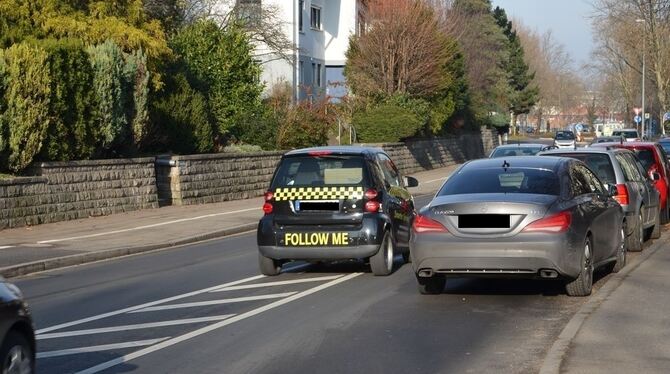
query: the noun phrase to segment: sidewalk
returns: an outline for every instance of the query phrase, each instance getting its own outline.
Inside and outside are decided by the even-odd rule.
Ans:
[[[5,230],[0,231],[0,276],[13,277],[30,273],[180,245],[234,234],[254,230],[262,214],[262,198],[202,205],[184,206],[172,206],[93,218]],[[419,187],[410,189],[414,196],[432,194],[456,167],[456,166],[411,174],[420,181]]]
[[[605,299],[582,324],[570,345],[561,365],[560,373],[665,373],[670,372],[670,292],[670,252],[667,248],[669,240],[667,234],[660,239],[659,247],[645,249],[648,253],[643,253],[632,266],[631,271],[620,279],[620,283]],[[611,278],[610,283],[617,280]]]

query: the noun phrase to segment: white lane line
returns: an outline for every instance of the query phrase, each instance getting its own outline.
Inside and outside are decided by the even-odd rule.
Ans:
[[[14,246],[0,246],[0,250],[5,249],[11,248]]]
[[[209,292],[220,292],[236,290],[242,290],[258,288],[270,287],[303,283],[308,283],[313,282],[324,281],[336,279],[342,277],[342,275],[337,275],[333,276],[329,276],[310,278],[297,279],[293,280],[271,282],[234,286],[227,286],[216,289]]]
[[[201,294],[224,287],[232,286],[264,278],[264,275],[258,275],[239,280],[199,290],[154,301],[106,313],[85,318],[52,326],[42,329],[36,331],[36,334],[41,334],[93,321],[98,320],[117,315],[122,314],[149,307]]]
[[[256,210],[259,208],[252,208],[248,209],[240,210],[235,211],[211,214],[200,216],[170,221],[147,225],[112,231],[93,234],[80,236],[40,241],[36,244],[43,244],[67,241],[90,238],[121,233],[140,230],[157,227],[178,223],[191,221],[220,216],[234,214]]]
[[[233,314],[229,314],[225,315],[213,316],[185,319],[164,321],[139,324],[117,326],[91,329],[79,330],[56,333],[49,333],[35,336],[38,341],[48,339],[49,339],[97,334],[122,331],[135,330],[160,327],[173,326],[225,320],[235,315]]]
[[[41,352],[37,353],[36,358],[39,359],[57,357],[76,354],[96,352],[140,347],[149,346],[161,342],[170,338],[171,337],[165,337],[163,338],[128,342],[112,344],[67,349],[54,351]]]
[[[242,302],[275,299],[291,296],[298,292],[288,292],[286,293],[272,294],[255,296],[234,298],[196,302],[158,306],[150,307],[130,312],[131,313],[140,313],[147,312],[168,310],[186,308],[207,306]]]
[[[123,356],[97,365],[79,372],[76,374],[93,374],[130,361],[134,359],[174,345],[179,343],[227,326],[234,323],[254,316],[323,290],[354,278],[364,273],[353,273],[320,285],[289,297],[241,314],[226,320],[222,321],[165,341]]]

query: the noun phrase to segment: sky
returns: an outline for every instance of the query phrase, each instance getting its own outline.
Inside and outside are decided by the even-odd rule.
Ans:
[[[510,19],[519,19],[527,26],[543,33],[547,30],[552,30],[554,38],[564,45],[575,62],[575,67],[579,67],[588,61],[593,45],[593,37],[589,17],[592,11],[591,1],[585,0],[492,0],[493,6],[499,6],[504,9]]]

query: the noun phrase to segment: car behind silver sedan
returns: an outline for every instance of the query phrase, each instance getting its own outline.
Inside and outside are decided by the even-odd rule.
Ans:
[[[412,262],[421,293],[429,294],[442,293],[447,277],[501,277],[560,278],[565,280],[567,295],[584,296],[591,294],[594,268],[611,264],[613,271],[619,271],[626,262],[622,207],[612,197],[617,190],[606,191],[597,177],[580,161],[568,158],[532,156],[503,159],[485,159],[468,162],[459,168],[444,184],[429,205],[421,209],[414,222],[410,243]]]

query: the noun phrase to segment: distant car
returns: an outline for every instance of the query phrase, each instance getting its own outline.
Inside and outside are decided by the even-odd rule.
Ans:
[[[666,154],[666,155],[670,154],[670,138],[666,137],[667,138],[663,138],[658,141],[659,145],[662,147]]]
[[[35,356],[36,348],[34,330],[33,324],[29,310],[23,299],[21,292],[17,287],[0,277],[0,373],[34,373],[35,369]]]
[[[622,136],[627,140],[625,141],[633,142],[640,141],[641,139],[636,129],[629,128],[627,129],[613,130],[612,135],[613,136]]]
[[[619,271],[625,263],[626,256],[623,207],[612,197],[616,189],[606,190],[596,175],[582,162],[571,158],[530,156],[502,159],[481,159],[465,163],[446,181],[431,202],[421,210],[414,221],[410,245],[410,253],[420,292],[426,294],[442,293],[447,277],[521,277],[551,279],[563,279],[566,283],[566,292],[571,296],[585,296],[591,293],[594,269],[603,265],[614,263],[613,271]]]
[[[660,237],[661,229],[660,195],[656,189],[653,182],[647,175],[634,153],[626,149],[594,147],[593,148],[573,150],[558,150],[539,153],[543,156],[568,157],[582,161],[591,169],[606,186],[615,186],[617,193],[614,197],[621,205],[625,213],[626,241],[627,251],[639,251],[643,249],[643,244],[646,239]]]
[[[589,145],[590,146],[600,143],[621,143],[626,141],[626,138],[620,135],[618,136],[604,136],[595,138]]]
[[[532,134],[535,133],[535,129],[531,127],[527,127],[526,129],[526,133],[528,134]]]
[[[575,134],[571,131],[559,131],[555,134],[554,141],[554,145],[559,149],[576,149],[576,141]]]
[[[520,144],[512,144],[502,145],[497,147],[493,150],[489,156],[489,158],[509,157],[516,156],[529,156],[537,154],[539,152],[549,150],[555,147],[543,144],[525,143]]]

